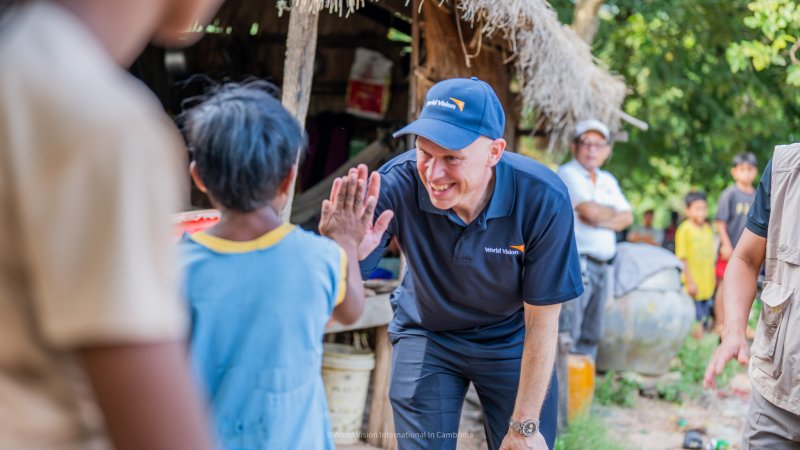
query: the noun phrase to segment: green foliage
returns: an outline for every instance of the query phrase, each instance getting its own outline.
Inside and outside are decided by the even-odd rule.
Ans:
[[[731,44],[746,41],[760,41],[765,32],[745,24],[745,19],[755,14],[748,0],[675,0],[669,3],[650,0],[608,0],[601,9],[599,29],[593,44],[593,52],[607,67],[623,76],[631,91],[624,105],[624,111],[650,124],[648,132],[623,126],[629,133],[629,142],[616,144],[607,168],[616,175],[637,213],[655,207],[657,224],[664,225],[670,209],[683,212],[682,197],[691,189],[705,190],[709,195],[710,215],[714,213],[716,201],[721,191],[733,182],[729,171],[731,158],[741,151],[752,151],[758,156],[762,170],[776,144],[800,141],[800,90],[787,82],[787,70],[734,70],[728,56]],[[574,3],[569,0],[552,0],[563,22],[570,22]],[[775,32],[775,40],[783,39],[788,45],[790,32],[780,31]],[[800,73],[791,65],[791,77],[800,78]]]
[[[693,398],[700,392],[700,387],[696,385],[688,383],[683,380],[673,383],[664,383],[657,386],[657,391],[659,398],[672,403],[682,404],[686,399]]]
[[[554,446],[554,450],[584,450],[588,449],[599,450],[626,450],[627,448],[609,437],[607,431],[607,427],[600,417],[594,415],[584,414],[572,420],[566,430],[557,438]]]
[[[757,325],[763,305],[760,299],[756,298],[751,308],[748,323],[748,327],[754,330],[756,329]]]
[[[658,386],[657,391],[660,397],[667,401],[681,403],[685,400],[697,397],[703,392],[702,383],[707,365],[719,341],[717,336],[713,334],[707,334],[698,340],[690,336],[686,340],[678,354],[673,370],[678,371],[681,375],[679,381],[672,383],[665,383]],[[728,384],[734,375],[742,370],[740,365],[735,361],[730,361],[717,379],[717,386],[722,387]]]
[[[601,405],[614,405],[626,407],[632,407],[638,395],[638,385],[635,381],[625,374],[619,376],[613,371],[609,371],[596,386],[595,391],[595,401]]]
[[[731,44],[726,53],[726,58],[734,72],[749,70],[750,66],[757,71],[762,71],[774,66],[787,67],[789,48],[795,43],[800,35],[800,8],[794,0],[758,0],[750,2],[747,7],[753,13],[742,20],[747,27],[761,32],[761,36],[756,39],[744,40]],[[793,65],[786,70],[786,83],[791,86],[800,86],[800,67]]]

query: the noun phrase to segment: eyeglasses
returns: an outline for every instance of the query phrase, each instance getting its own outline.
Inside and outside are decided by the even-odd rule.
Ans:
[[[578,145],[585,148],[603,150],[608,148],[609,144],[606,142],[596,142],[584,141],[580,141],[579,140]]]

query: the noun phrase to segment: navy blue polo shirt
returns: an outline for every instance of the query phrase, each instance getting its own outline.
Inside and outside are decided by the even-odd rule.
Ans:
[[[435,208],[419,178],[416,166],[416,150],[411,150],[391,160],[381,168],[381,193],[375,213],[391,208],[395,215],[379,247],[361,263],[362,274],[367,275],[376,267],[391,237],[396,236],[407,261],[407,270],[402,283],[393,293],[391,299],[395,315],[389,326],[389,333],[426,335],[468,355],[503,358],[521,355],[524,336],[523,302],[535,305],[556,304],[579,297],[583,291],[579,258],[574,237],[572,208],[567,189],[554,172],[532,159],[505,151],[495,169],[495,186],[492,197],[480,215],[471,224],[465,224],[454,212]]]

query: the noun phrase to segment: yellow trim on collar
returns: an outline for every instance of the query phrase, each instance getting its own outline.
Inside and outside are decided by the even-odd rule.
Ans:
[[[296,227],[288,222],[283,224],[259,237],[253,240],[245,241],[234,241],[214,236],[202,231],[193,234],[189,237],[199,244],[219,253],[226,253],[230,254],[251,252],[268,248],[278,243]]]

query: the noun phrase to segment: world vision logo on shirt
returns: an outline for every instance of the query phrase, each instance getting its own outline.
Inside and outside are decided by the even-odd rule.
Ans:
[[[500,247],[485,247],[485,253],[490,254],[516,255],[520,255],[524,253],[524,244],[519,245],[512,245],[508,248]]]
[[[464,102],[455,98],[451,97],[450,96],[450,100],[451,100],[456,104],[460,111],[464,112],[463,111],[465,104]]]

